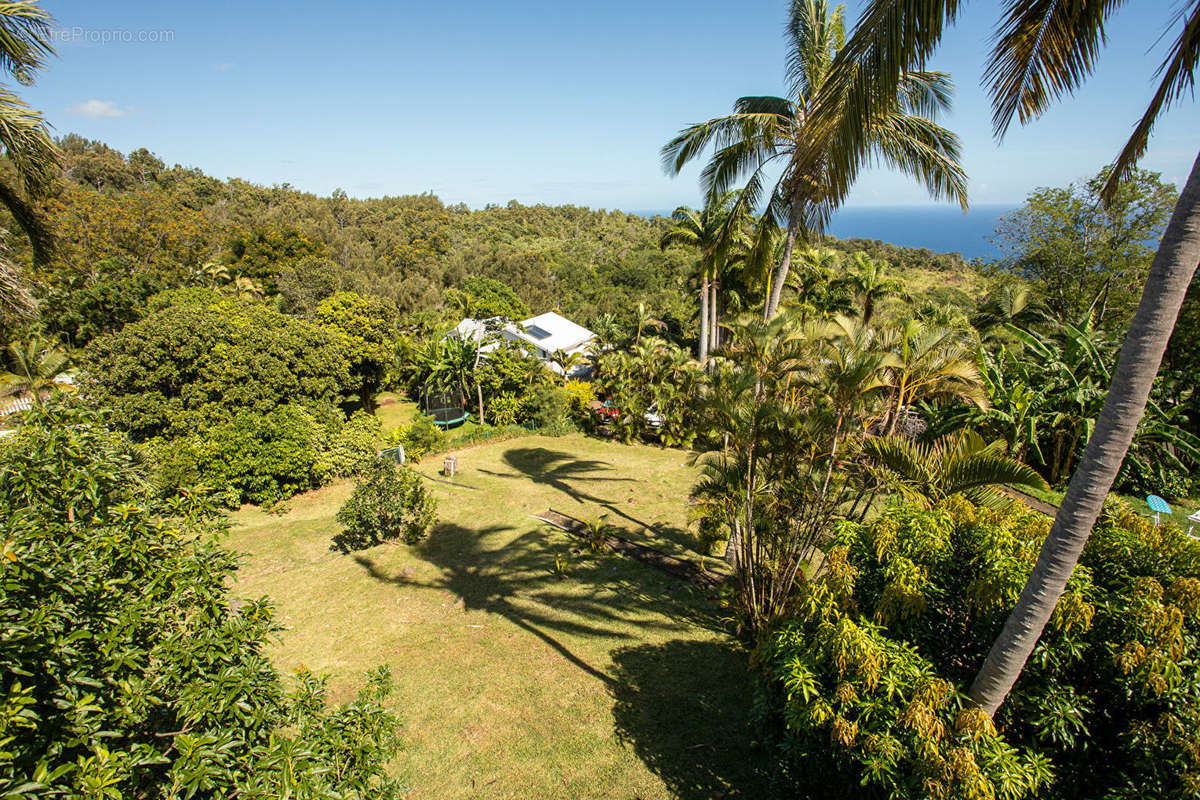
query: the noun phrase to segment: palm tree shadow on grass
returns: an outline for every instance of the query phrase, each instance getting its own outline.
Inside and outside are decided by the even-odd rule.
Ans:
[[[565,533],[530,531],[497,547],[488,547],[487,538],[512,529],[503,525],[474,529],[441,522],[415,551],[442,570],[442,577],[425,582],[391,573],[367,555],[356,554],[353,559],[377,581],[450,593],[460,598],[463,611],[480,610],[502,617],[538,638],[584,672],[611,686],[612,678],[579,656],[562,638],[605,639],[621,642],[634,638],[631,628],[682,632],[697,625],[715,630],[720,626],[713,607],[699,591],[679,583],[653,569],[610,553],[591,554],[577,548],[567,578],[554,575],[554,558],[575,543]]]
[[[633,477],[611,477],[598,474],[617,470],[610,462],[592,459],[578,459],[572,453],[540,447],[520,447],[507,450],[502,458],[516,473],[502,473],[479,469],[483,473],[496,477],[517,478],[548,486],[568,496],[580,504],[590,502],[646,531],[670,540],[687,549],[699,552],[700,548],[696,538],[687,530],[658,523],[649,523],[630,514],[621,508],[618,500],[602,497],[572,484],[579,481],[621,483],[637,483]]]
[[[522,447],[508,449],[503,455],[504,462],[517,473],[502,473],[479,469],[485,474],[500,477],[526,479],[552,488],[567,495],[579,503],[589,501],[602,504],[611,502],[575,487],[572,482],[635,482],[635,478],[602,476],[596,473],[616,471],[610,462],[593,459],[579,459],[569,452],[553,450],[541,447]]]
[[[746,653],[735,642],[679,640],[619,648],[612,655],[614,667],[610,690],[614,698],[613,715],[618,739],[632,748],[641,760],[664,781],[673,797],[683,800],[706,800],[719,797],[761,800],[778,796],[771,789],[769,752],[751,746],[754,736],[749,719],[752,700]]]

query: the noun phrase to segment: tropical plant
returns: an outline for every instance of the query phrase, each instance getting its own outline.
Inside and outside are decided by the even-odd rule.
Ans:
[[[965,346],[959,333],[952,329],[932,326],[915,319],[902,320],[893,328],[885,329],[885,339],[882,345],[892,353],[887,372],[890,392],[886,430],[888,434],[895,434],[900,420],[909,406],[921,401],[965,401],[985,409],[988,403],[973,352]]]
[[[158,497],[126,436],[108,431],[100,414],[53,402],[30,412],[17,434],[0,442],[0,540],[3,544],[0,614],[7,642],[0,650],[0,672],[7,676],[0,690],[0,792],[11,797],[215,797],[400,798],[402,782],[384,770],[399,750],[398,723],[388,704],[390,682],[387,670],[373,671],[357,700],[330,706],[324,678],[301,668],[288,689],[266,654],[280,627],[269,600],[235,597],[236,554],[221,546],[224,519],[199,491]]]
[[[874,317],[877,304],[883,299],[903,294],[903,284],[886,276],[886,264],[881,261],[870,258],[865,252],[855,252],[854,257],[855,269],[847,276],[846,283],[860,304],[863,325],[869,325]]]
[[[1079,465],[1073,474],[1047,542],[1021,596],[978,675],[969,695],[991,715],[1011,690],[1050,619],[1121,468],[1142,417],[1177,316],[1200,260],[1200,155],[1186,181],[1153,260],[1102,410]],[[842,92],[811,112],[818,132],[808,150],[821,153],[816,144],[827,137],[842,144],[833,154],[830,172],[838,175],[870,138],[872,120],[879,116],[888,96],[902,86],[910,69],[922,65],[937,47],[947,24],[954,20],[962,4],[945,0],[873,0],[864,10],[856,30],[829,70]],[[1024,124],[1036,119],[1057,99],[1078,89],[1088,77],[1104,43],[1104,27],[1121,3],[1099,3],[1082,10],[1071,4],[1007,1],[984,77],[991,82],[994,131],[1002,137],[1016,116]],[[1200,54],[1200,3],[1191,2],[1178,17],[1183,25],[1160,68],[1161,81],[1099,193],[1109,203],[1144,153],[1155,122],[1191,87]]]
[[[472,339],[452,337],[430,341],[426,346],[424,354],[427,370],[424,380],[423,391],[431,393],[445,393],[464,399],[469,396],[470,385],[477,372],[479,359],[479,343]]]
[[[1025,329],[1047,319],[1047,309],[1036,297],[1032,286],[1024,282],[1007,281],[989,293],[978,306],[970,321],[985,343],[1011,343],[1007,326],[1011,325]]]
[[[0,181],[0,202],[12,215],[31,243],[35,267],[48,262],[53,246],[53,236],[29,200],[43,195],[59,169],[59,155],[41,113],[32,109],[6,86],[0,84],[0,149],[8,162],[14,167],[19,187]],[[33,0],[13,0],[0,5],[0,71],[26,86],[32,84],[36,72],[42,68],[44,58],[55,53],[51,44],[52,17]],[[0,252],[0,325],[30,314],[34,308],[33,297],[19,267],[10,260],[7,252]]]
[[[763,308],[767,319],[777,312],[797,242],[816,241],[833,210],[840,206],[863,163],[880,162],[918,179],[934,196],[953,199],[966,206],[966,179],[959,162],[958,137],[935,123],[936,115],[949,107],[951,84],[946,74],[912,69],[890,85],[890,92],[874,96],[873,114],[861,118],[860,137],[847,147],[847,140],[826,136],[809,122],[815,105],[832,106],[846,91],[847,76],[829,70],[844,41],[843,8],[831,9],[825,0],[793,0],[789,10],[787,30],[789,97],[741,97],[734,103],[734,113],[685,128],[661,150],[666,172],[675,174],[712,144],[715,152],[702,173],[703,190],[710,199],[720,197],[742,179],[746,182],[732,213],[764,207],[756,249],[773,244],[773,234],[781,225],[786,228],[783,251]],[[777,181],[768,189],[766,177],[781,164]],[[865,64],[855,78],[869,79],[871,68]]]
[[[43,395],[55,387],[57,378],[71,367],[71,356],[61,348],[35,334],[24,341],[15,341],[8,344],[7,353],[12,379],[0,383],[0,396],[15,394],[30,393],[36,402],[41,402]]]
[[[863,445],[864,454],[876,460],[890,472],[893,478],[890,482],[906,498],[928,507],[952,496],[960,495],[978,505],[993,507],[1009,501],[992,487],[1006,485],[1042,490],[1048,488],[1043,478],[1032,468],[1004,454],[1002,440],[987,444],[975,431],[964,429],[928,443],[918,443],[906,437],[869,438]]]
[[[1195,797],[1200,766],[1192,734],[1200,714],[1200,667],[1195,655],[1200,647],[1200,544],[1173,525],[1156,526],[1116,500],[1109,503],[1020,682],[993,722],[964,693],[1042,549],[1051,521],[1019,504],[984,510],[956,497],[931,507],[897,502],[871,523],[843,525],[818,575],[796,592],[796,617],[775,630],[756,655],[770,680],[765,703],[778,721],[783,739],[774,750],[784,761],[786,781],[802,794],[816,779],[829,796],[875,798],[1053,798],[1063,800]]]
[[[556,366],[557,366],[561,373],[564,385],[570,380],[570,373],[577,367],[585,363],[585,358],[583,354],[577,351],[571,352],[567,352],[560,349],[550,354],[549,361]]]
[[[640,344],[644,331],[651,328],[661,330],[666,328],[666,324],[661,320],[654,317],[643,302],[639,302],[636,307],[633,320],[633,326],[635,333],[633,340],[633,344],[635,347]]]
[[[733,567],[737,582],[736,606],[743,627],[752,633],[765,630],[783,616],[802,569],[841,519],[856,518],[866,511],[870,487],[841,466],[855,460],[865,424],[884,390],[883,372],[888,356],[873,347],[872,332],[848,321],[836,326],[803,327],[789,310],[768,321],[746,314],[731,325],[732,338],[700,399],[699,415],[704,430],[701,478],[693,488],[693,500],[708,521],[717,521],[727,539],[725,558]]]
[[[425,539],[437,518],[437,502],[418,473],[391,460],[378,459],[360,477],[351,496],[337,513],[336,520],[344,529],[333,538],[334,547],[344,553],[363,549],[397,539],[411,545]]]
[[[852,309],[848,292],[844,290],[843,285],[835,276],[841,259],[838,251],[828,248],[807,248],[796,253],[794,257],[795,268],[790,270],[786,283],[796,291],[795,300],[790,303],[799,309],[801,323],[807,322],[809,315],[820,316],[841,313],[850,313]]]

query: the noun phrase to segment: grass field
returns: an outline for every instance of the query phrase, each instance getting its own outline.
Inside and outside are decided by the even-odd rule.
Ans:
[[[353,488],[345,483],[296,498],[282,517],[247,507],[235,515],[232,545],[248,555],[236,588],[239,595],[273,597],[287,630],[271,655],[282,670],[304,665],[333,673],[333,694],[342,700],[356,688],[365,669],[390,663],[397,684],[396,707],[404,721],[406,748],[397,765],[417,798],[767,798],[760,751],[754,750],[746,719],[751,702],[745,654],[723,631],[715,603],[658,571],[610,553],[578,552],[575,541],[529,517],[550,507],[581,518],[603,513],[628,536],[697,558],[685,522],[685,496],[695,474],[679,451],[616,444],[573,435],[556,439],[532,436],[458,451],[460,474],[451,485],[435,473],[441,457],[418,465],[438,497],[440,522],[427,541],[416,546],[386,545],[346,556],[330,550],[334,514]],[[553,574],[556,554],[571,558],[566,578]]]

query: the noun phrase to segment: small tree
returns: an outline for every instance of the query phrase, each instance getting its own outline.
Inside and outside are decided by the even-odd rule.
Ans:
[[[391,461],[379,459],[362,477],[351,496],[335,517],[344,530],[333,538],[333,547],[344,553],[371,547],[386,541],[401,539],[408,544],[413,544],[425,538],[436,520],[437,504],[418,473]]]

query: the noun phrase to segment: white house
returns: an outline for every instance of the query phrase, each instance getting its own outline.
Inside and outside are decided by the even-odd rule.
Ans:
[[[533,354],[545,363],[547,367],[560,374],[563,370],[548,360],[557,351],[585,354],[590,343],[595,337],[594,333],[554,312],[547,312],[516,323],[507,323],[497,331],[500,337],[527,345]],[[465,318],[447,335],[462,339],[475,339],[481,337],[486,326],[490,323],[494,329],[499,323],[499,319],[480,320]],[[586,371],[586,366],[577,366],[570,371],[572,375]],[[485,353],[497,346],[495,342],[482,346]]]

